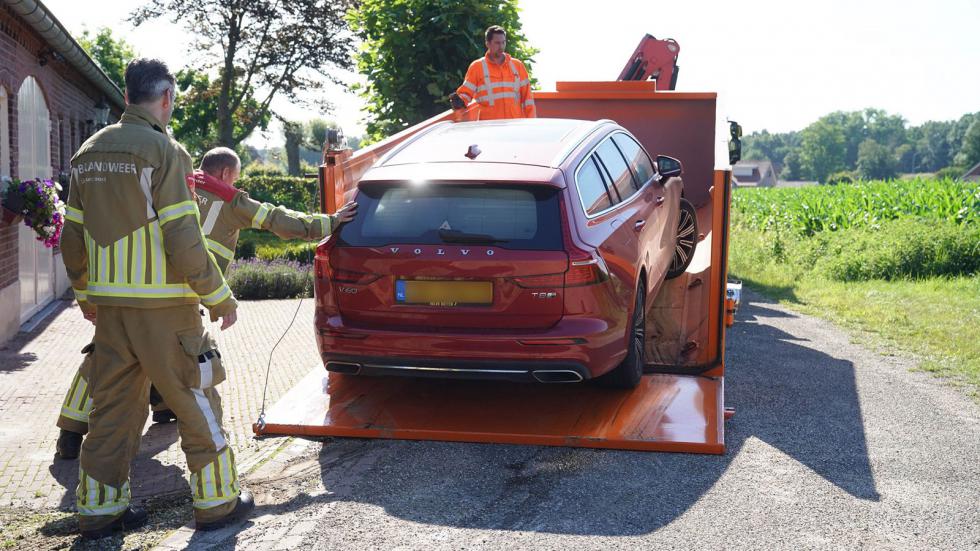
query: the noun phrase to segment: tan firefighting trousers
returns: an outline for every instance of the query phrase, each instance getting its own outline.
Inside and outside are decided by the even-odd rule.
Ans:
[[[102,306],[98,310],[88,390],[95,405],[89,417],[89,433],[81,449],[79,483],[76,495],[80,529],[93,530],[109,524],[125,512],[130,502],[129,467],[139,448],[141,432],[146,420],[149,389],[151,381],[176,415],[178,427],[189,470],[195,519],[205,522],[217,520],[231,512],[240,493],[233,454],[221,425],[222,413],[220,397],[214,387],[225,379],[225,372],[213,340],[204,328],[196,305],[149,309]]]
[[[56,423],[59,428],[82,435],[87,434],[89,418],[92,408],[93,402],[89,394],[88,385],[91,369],[93,344],[89,344],[81,350],[84,355],[83,361],[71,383],[62,405],[60,414]],[[155,412],[170,409],[151,385],[150,396],[151,410]]]

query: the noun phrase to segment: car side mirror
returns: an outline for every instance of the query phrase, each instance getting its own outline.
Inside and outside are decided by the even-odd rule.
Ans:
[[[731,138],[728,145],[729,147],[729,164],[732,165],[736,164],[741,158],[742,151],[741,146],[742,128],[736,121],[729,121],[730,133]]]
[[[682,173],[682,163],[677,159],[663,155],[658,155],[656,158],[658,172],[663,179],[678,176]]]

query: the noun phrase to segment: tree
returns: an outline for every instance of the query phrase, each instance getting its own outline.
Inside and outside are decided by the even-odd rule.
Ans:
[[[285,147],[287,158],[287,171],[290,176],[300,176],[300,148],[306,141],[306,130],[303,124],[299,122],[283,120],[283,131],[285,138]]]
[[[198,159],[208,150],[219,145],[219,125],[215,114],[218,110],[219,82],[211,80],[206,73],[193,69],[183,69],[175,75],[178,92],[172,120],[170,125],[175,138],[186,147],[193,158]],[[233,117],[233,128],[236,133],[244,133],[249,126],[266,129],[270,120],[270,112],[261,113],[257,99],[249,98],[241,109],[237,110]],[[233,147],[245,161],[245,150],[240,143]]]
[[[320,89],[324,79],[343,84],[330,70],[352,68],[353,38],[344,21],[344,16],[355,0],[151,0],[130,15],[130,21],[138,26],[151,19],[167,16],[175,23],[183,23],[195,38],[195,51],[220,54],[220,63],[198,62],[194,68],[203,72],[217,68],[217,143],[234,148],[251,134],[267,118],[273,98],[281,94],[293,101],[304,102],[301,92]]]
[[[508,53],[530,65],[531,59],[537,51],[530,47],[522,31],[517,0],[498,0],[491,2],[480,0],[363,0],[349,15],[351,27],[363,42],[363,48],[357,56],[358,70],[367,77],[368,84],[360,91],[368,102],[369,121],[367,126],[368,138],[378,140],[437,114],[449,108],[447,97],[461,84],[470,63],[485,53],[484,30],[494,24],[506,28]]]
[[[872,139],[868,139],[860,144],[857,165],[857,169],[860,176],[866,180],[879,180],[892,179],[897,175],[896,164],[896,160],[891,151],[885,146],[880,144]]]
[[[330,129],[338,127],[335,123],[319,118],[310,120],[307,124],[308,130],[308,146],[315,151],[322,151],[323,146],[327,138],[327,134]]]
[[[803,178],[802,161],[801,161],[798,149],[793,149],[783,157],[783,168],[780,173],[781,178],[785,180],[799,180]]]
[[[125,90],[125,70],[128,62],[138,56],[135,49],[122,38],[117,39],[113,37],[111,29],[101,26],[93,36],[87,28],[78,39],[79,44],[92,58],[120,90]]]
[[[803,130],[800,154],[801,162],[805,177],[812,178],[822,183],[826,181],[829,174],[842,170],[846,167],[847,146],[843,130],[825,117],[812,124]]]
[[[969,168],[980,162],[980,117],[973,122],[965,133],[960,151],[956,157],[956,165]]]

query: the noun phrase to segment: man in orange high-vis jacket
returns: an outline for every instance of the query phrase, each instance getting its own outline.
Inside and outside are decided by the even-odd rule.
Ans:
[[[479,119],[484,120],[515,118],[530,118],[537,117],[528,73],[523,63],[506,53],[506,32],[502,27],[494,25],[488,28],[485,33],[486,55],[470,64],[463,83],[457,90],[454,97],[450,98],[455,107],[464,106],[474,99],[480,104]]]

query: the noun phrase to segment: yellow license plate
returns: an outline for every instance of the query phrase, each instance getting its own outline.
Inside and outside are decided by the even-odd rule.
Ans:
[[[416,304],[436,306],[483,305],[492,304],[493,294],[492,282],[486,281],[426,281],[396,280],[395,293],[396,304]]]

